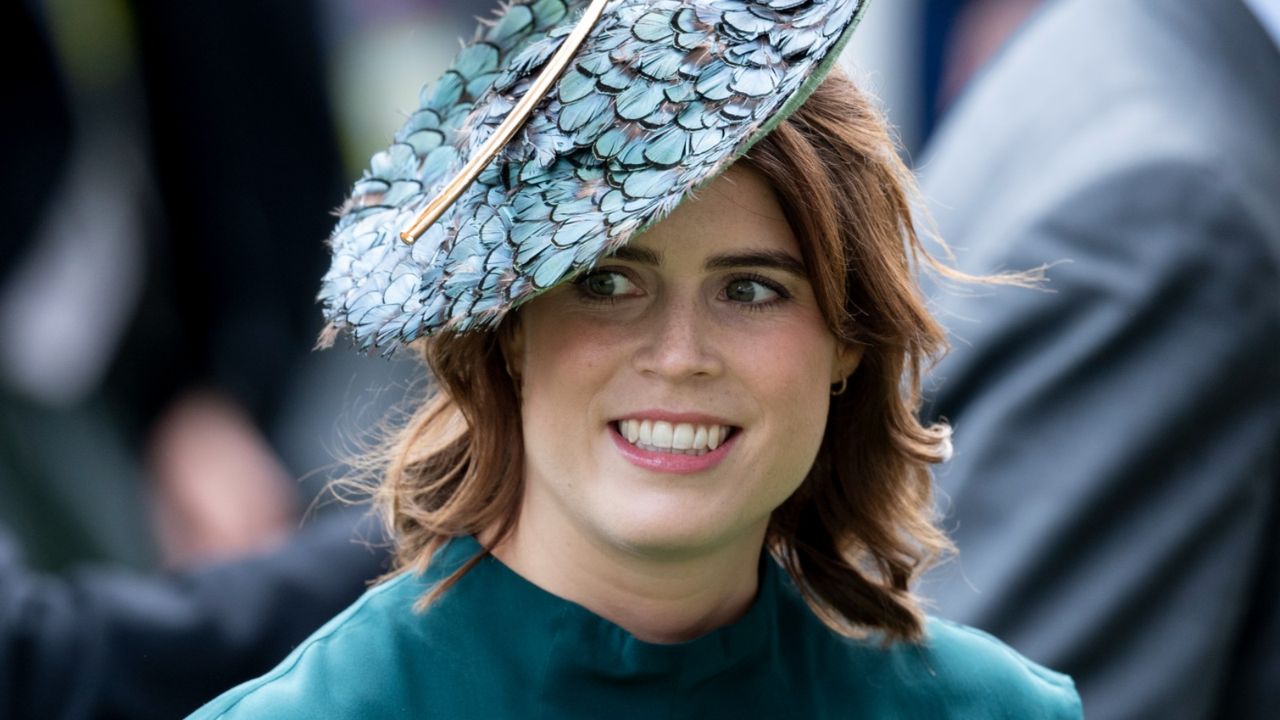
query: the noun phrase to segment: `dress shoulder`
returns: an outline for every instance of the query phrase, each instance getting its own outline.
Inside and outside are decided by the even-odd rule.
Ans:
[[[1032,662],[996,638],[984,632],[940,618],[926,617],[920,641],[887,641],[876,631],[852,638],[833,631],[809,607],[791,581],[786,578],[777,629],[782,655],[796,687],[807,688],[801,694],[818,698],[818,709],[805,717],[838,718],[887,717],[910,720],[1078,720],[1083,717],[1080,698],[1070,677]]]
[[[943,619],[930,617],[927,623],[925,641],[919,646],[905,646],[898,651],[915,655],[910,661],[934,681],[949,710],[948,717],[1016,718],[1020,719],[1075,720],[1083,717],[1081,701],[1070,676],[1046,668],[1026,658],[990,634]]]
[[[270,672],[229,690],[197,710],[188,720],[242,720],[253,718],[284,720],[324,717],[394,716],[395,708],[381,708],[400,691],[395,674],[387,675],[388,658],[395,658],[404,650],[405,630],[397,619],[413,615],[408,610],[420,595],[421,587],[410,574],[405,574],[367,591],[362,597],[311,635]]]

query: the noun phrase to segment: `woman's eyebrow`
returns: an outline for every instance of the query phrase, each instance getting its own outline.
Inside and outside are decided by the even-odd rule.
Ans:
[[[627,246],[623,246],[618,249],[607,257],[619,260],[654,266],[659,266],[661,263],[661,256],[650,249]]]
[[[802,278],[808,277],[802,262],[789,253],[781,250],[763,250],[738,253],[716,255],[707,260],[705,266],[706,270],[729,269],[745,267],[770,268],[786,272]]]
[[[708,270],[718,270],[748,267],[776,269],[807,279],[807,273],[802,262],[789,253],[781,250],[761,250],[717,255],[707,259],[704,267]],[[663,260],[660,254],[646,248],[623,246],[608,257],[618,260],[653,266],[660,266]]]

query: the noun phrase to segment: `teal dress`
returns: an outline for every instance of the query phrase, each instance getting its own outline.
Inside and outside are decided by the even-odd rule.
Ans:
[[[587,609],[538,588],[492,557],[484,558],[423,614],[411,608],[429,586],[481,550],[474,538],[457,538],[444,548],[424,577],[403,574],[375,588],[311,636],[269,674],[232,689],[194,713],[196,719],[432,718],[489,720],[522,719],[687,719],[958,718],[1081,718],[1081,704],[1070,678],[1033,664],[987,634],[937,619],[929,619],[925,643],[890,645],[845,639],[826,628],[801,600],[785,572],[771,560],[762,561],[760,589],[751,608],[739,621],[686,643],[664,645],[644,642]]]

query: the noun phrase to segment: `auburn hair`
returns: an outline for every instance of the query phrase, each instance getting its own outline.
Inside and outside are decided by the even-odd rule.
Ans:
[[[819,618],[834,630],[850,636],[878,632],[887,641],[920,639],[924,615],[910,587],[913,579],[951,545],[934,523],[929,466],[950,454],[950,429],[944,425],[923,426],[918,418],[922,373],[945,348],[945,333],[929,314],[914,277],[924,264],[957,277],[927,253],[912,221],[913,178],[898,156],[887,124],[871,102],[836,68],[798,110],[739,159],[769,180],[799,241],[808,274],[828,326],[840,342],[862,346],[862,360],[843,393],[834,397],[817,459],[799,489],[773,513],[765,542]],[[507,369],[499,342],[503,327],[496,332],[439,335],[416,342],[435,382],[425,399],[373,457],[380,477],[371,491],[395,538],[395,571],[424,571],[437,550],[455,536],[475,534],[495,546],[513,531],[522,498],[523,448],[518,391]],[[434,588],[422,601],[423,607],[471,569],[478,556]]]

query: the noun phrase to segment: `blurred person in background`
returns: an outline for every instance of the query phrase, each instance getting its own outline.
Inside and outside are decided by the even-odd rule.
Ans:
[[[912,107],[903,110],[919,116],[917,121],[921,127],[919,142],[908,147],[914,156],[919,158],[919,150],[969,82],[1046,1],[1044,0],[903,0],[909,5],[914,2],[916,22],[909,25],[912,36],[898,40],[917,48],[920,72],[908,89],[914,100]]]
[[[953,6],[945,18],[945,33],[938,49],[940,62],[936,76],[937,86],[929,89],[934,114],[945,114],[972,78],[1000,49],[1042,4],[1045,0],[949,0],[949,2],[931,4]]]
[[[40,46],[28,56],[41,83],[27,85],[14,104],[56,118],[50,126],[24,117],[5,135],[11,149],[3,178],[5,188],[22,188],[23,225],[13,228],[0,293],[0,420],[4,438],[0,461],[3,514],[37,564],[54,569],[85,559],[114,559],[142,568],[154,564],[157,552],[146,508],[156,509],[161,560],[177,566],[264,548],[280,541],[296,524],[301,504],[290,473],[266,439],[291,372],[307,354],[319,322],[309,278],[323,266],[324,216],[343,189],[314,10],[291,3],[255,4],[252,10],[222,3],[105,5],[54,1],[42,6],[22,2],[6,11],[19,17],[4,30],[16,46]],[[46,157],[41,148],[58,143],[65,148]]]
[[[0,717],[176,717],[220,688],[268,667],[379,574],[383,554],[359,546],[352,515],[325,518],[292,538],[304,498],[268,436],[288,403],[284,393],[320,327],[313,286],[325,257],[326,213],[342,195],[342,178],[329,111],[316,9],[298,3],[93,3],[55,0],[7,4],[0,27],[6,46],[24,59],[6,99],[14,110],[4,114],[1,209],[9,224],[0,247]],[[165,576],[139,576],[160,564],[197,568]]]
[[[332,513],[316,521],[275,550],[163,575],[146,576],[114,566],[84,566],[56,575],[33,571],[21,558],[18,546],[0,525],[0,718],[7,720],[74,720],[92,718],[173,718],[183,716],[226,687],[265,671],[364,589],[365,583],[385,570],[384,540],[372,526],[363,527],[344,514]]]
[[[961,269],[978,274],[1051,264],[1047,293],[999,289],[968,294],[938,289],[933,301],[953,334],[953,351],[932,373],[931,416],[955,423],[957,453],[938,478],[947,527],[961,551],[958,561],[935,572],[923,592],[937,599],[939,614],[992,631],[1030,657],[1074,675],[1090,718],[1262,718],[1280,708],[1280,544],[1278,506],[1280,415],[1280,6],[1265,0],[1058,0],[1047,3],[962,92],[920,163],[921,182],[941,235],[956,249]],[[962,36],[953,47],[991,46]]]

